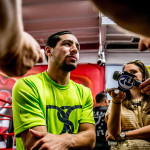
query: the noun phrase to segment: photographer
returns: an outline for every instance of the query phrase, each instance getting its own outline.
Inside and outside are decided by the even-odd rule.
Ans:
[[[109,93],[112,98],[112,102],[107,111],[106,114],[105,120],[107,121],[107,128],[108,132],[106,134],[106,138],[107,140],[112,139],[117,141],[117,143],[115,146],[111,146],[111,149],[124,150],[134,149],[139,150],[143,149],[145,150],[149,150],[150,148],[150,100],[150,96],[143,93],[140,87],[132,86],[134,87],[129,90],[125,92],[120,90],[119,92],[115,92],[115,90],[109,91]],[[144,64],[140,61],[139,60],[136,60],[129,62],[123,66],[123,71],[126,71],[136,76],[135,77],[134,79],[142,82],[149,78],[149,74],[147,69]]]

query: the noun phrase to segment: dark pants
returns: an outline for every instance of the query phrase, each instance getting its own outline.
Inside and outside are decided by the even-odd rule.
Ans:
[[[110,146],[109,146],[106,144],[100,143],[96,143],[95,148],[92,150],[110,150]]]

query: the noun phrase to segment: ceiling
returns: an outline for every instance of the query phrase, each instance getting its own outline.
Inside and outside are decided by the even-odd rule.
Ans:
[[[76,36],[78,38],[79,42],[81,45],[81,50],[88,49],[98,49],[99,45],[99,14],[98,10],[94,7],[90,1],[86,0],[23,0],[23,15],[24,29],[29,33],[38,41],[41,46],[44,46],[47,38],[52,34],[59,31],[68,30],[72,31]]]
[[[46,40],[53,33],[65,30],[69,30],[73,32],[79,40],[80,46],[81,52],[80,50],[81,57],[80,61],[85,63],[90,61],[96,63],[98,55],[98,51],[101,50],[105,52],[106,59],[108,63],[119,63],[123,61],[126,62],[129,60],[134,59],[135,55],[135,51],[139,56],[138,57],[140,58],[144,56],[144,62],[147,57],[147,62],[149,62],[149,57],[150,53],[145,55],[144,53],[140,55],[138,48],[138,43],[131,42],[131,39],[136,36],[131,33],[122,31],[116,24],[105,21],[105,16],[99,13],[99,12],[91,2],[90,0],[23,0],[23,17],[24,29],[34,37],[38,42],[42,48],[45,46]],[[90,60],[89,57],[89,52],[90,54]],[[93,54],[93,58],[92,56],[91,52]],[[122,52],[124,53],[122,56]]]

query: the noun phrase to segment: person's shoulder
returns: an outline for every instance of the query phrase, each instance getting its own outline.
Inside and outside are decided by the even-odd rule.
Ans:
[[[80,91],[80,93],[82,93],[84,95],[91,95],[92,93],[91,89],[90,88],[85,86],[82,84],[77,83],[71,80],[72,85],[75,86],[78,91]]]
[[[106,106],[97,106],[93,108],[93,110],[98,111],[105,111],[109,108]]]
[[[73,85],[78,87],[79,88],[83,89],[84,90],[90,90],[90,88],[85,86],[82,84],[77,83],[71,80],[70,80]]]
[[[83,85],[75,82],[73,81],[71,81],[73,86],[75,87],[76,91],[78,91],[78,92],[82,98],[87,99],[92,99],[92,92],[90,88]]]
[[[44,74],[44,72],[40,73],[32,75],[31,75],[21,78],[16,81],[15,86],[21,86],[25,84],[32,83],[30,82],[37,84],[35,83],[39,83],[42,78]]]
[[[40,79],[44,76],[45,72],[41,72],[43,73],[33,74],[35,75],[30,75],[26,77],[22,78],[22,79],[26,80],[30,80],[28,79],[33,80]]]

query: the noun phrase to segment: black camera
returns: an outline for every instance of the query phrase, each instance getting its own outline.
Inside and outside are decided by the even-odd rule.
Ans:
[[[119,85],[118,89],[125,91],[130,89],[134,86],[138,86],[137,87],[142,83],[139,81],[134,79],[135,75],[129,73],[125,71],[123,72],[115,71],[113,75],[113,79],[118,81],[118,87]]]

